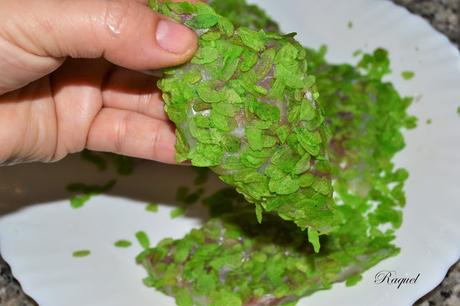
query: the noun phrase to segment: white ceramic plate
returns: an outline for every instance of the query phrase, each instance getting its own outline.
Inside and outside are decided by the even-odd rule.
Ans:
[[[377,47],[386,47],[391,53],[393,73],[390,79],[402,93],[419,97],[409,111],[420,118],[419,127],[407,134],[407,148],[397,156],[397,164],[408,169],[411,175],[406,190],[408,199],[404,223],[395,242],[402,248],[401,255],[385,261],[365,273],[363,281],[351,289],[338,284],[331,290],[320,292],[302,300],[299,305],[329,306],[410,305],[440,282],[448,269],[460,256],[460,185],[458,177],[460,170],[460,119],[455,112],[460,103],[460,58],[458,50],[424,21],[387,1],[380,0],[283,0],[257,0],[282,26],[285,32],[298,31],[299,39],[306,45],[316,47],[322,44],[329,45],[329,59],[336,62],[353,61],[352,54],[356,49],[370,51]],[[113,177],[112,173],[98,173],[89,165],[74,157],[54,165],[26,165],[0,169],[0,207],[5,215],[0,220],[0,245],[2,253],[26,291],[42,306],[152,306],[175,305],[172,299],[143,286],[141,280],[145,275],[144,270],[133,262],[140,249],[137,245],[129,249],[117,249],[112,246],[113,241],[123,238],[133,239],[133,234],[139,230],[147,230],[154,244],[167,235],[178,238],[201,223],[204,210],[197,208],[186,217],[172,220],[168,216],[174,205],[162,205],[158,214],[144,212],[145,202],[174,203],[174,193],[179,186],[190,183],[194,176],[192,169],[144,163],[133,176],[121,178],[111,196],[98,196],[82,209],[77,211],[71,209],[64,191],[67,182],[102,182]],[[394,285],[374,283],[375,274],[381,270],[395,271],[399,277],[414,277],[420,273],[416,283],[404,285],[398,290]],[[75,259],[70,254],[77,249],[91,249],[91,257]],[[412,81],[404,81],[399,74],[406,70],[414,71],[416,75]],[[427,119],[432,119],[432,125],[424,124]],[[346,25],[351,21],[353,25],[351,29]]]

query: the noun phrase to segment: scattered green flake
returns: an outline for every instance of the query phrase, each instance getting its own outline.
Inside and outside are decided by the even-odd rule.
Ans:
[[[457,109],[457,113],[460,117],[460,105]]]
[[[89,185],[81,183],[72,183],[67,186],[67,191],[74,193],[78,193],[76,195],[72,195],[70,199],[70,203],[72,208],[77,209],[82,207],[90,200],[92,196],[101,194],[107,192],[113,188],[116,184],[116,180],[109,180],[106,184],[102,185]]]
[[[352,21],[348,21],[347,26],[350,30],[351,29],[353,28],[353,22]]]
[[[72,253],[72,256],[76,258],[80,258],[89,256],[91,253],[91,251],[89,250],[77,250]]]
[[[121,248],[129,248],[132,244],[132,242],[128,240],[119,240],[114,243],[115,248],[116,247]]]
[[[355,50],[352,55],[353,57],[357,57],[363,54],[363,51],[359,49],[357,50]]]
[[[147,205],[145,209],[146,209],[146,211],[154,213],[158,212],[159,208],[158,204],[152,202]]]
[[[87,150],[85,150],[80,153],[81,158],[95,165],[99,171],[105,171],[107,168],[107,161],[99,152],[99,154],[95,152]]]
[[[179,207],[175,209],[170,212],[170,217],[173,219],[177,218],[184,215],[186,211],[187,210],[183,207]]]
[[[414,78],[415,74],[414,72],[410,71],[403,71],[401,74],[402,77],[406,80],[410,80]]]
[[[147,234],[143,231],[140,231],[136,232],[135,236],[139,243],[144,249],[148,249],[150,246],[150,241]]]
[[[89,194],[84,194],[82,195],[75,195],[71,196],[70,201],[71,207],[75,209],[81,208],[82,207],[91,199],[91,195]]]
[[[432,119],[427,119],[426,122],[427,125],[431,125],[432,123]]]

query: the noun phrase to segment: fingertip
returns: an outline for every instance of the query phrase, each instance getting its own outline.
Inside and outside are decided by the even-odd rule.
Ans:
[[[193,55],[197,48],[197,36],[191,29],[172,20],[164,17],[160,17],[157,25],[156,32],[156,38],[157,42],[160,47],[168,52],[183,56],[184,60],[188,59]]]

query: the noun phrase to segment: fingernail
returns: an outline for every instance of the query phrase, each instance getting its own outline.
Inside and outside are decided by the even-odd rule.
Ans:
[[[156,38],[159,46],[166,51],[178,54],[183,54],[191,49],[196,38],[195,34],[191,30],[185,26],[179,24],[171,20],[161,18],[157,26]]]

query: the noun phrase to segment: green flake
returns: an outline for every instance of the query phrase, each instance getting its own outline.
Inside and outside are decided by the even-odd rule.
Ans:
[[[72,208],[77,209],[82,207],[90,200],[92,195],[90,194],[84,194],[82,195],[77,195],[71,196],[70,200],[70,204]]]
[[[221,33],[219,32],[208,32],[204,34],[203,33],[200,38],[205,41],[213,41],[217,40],[221,38]],[[186,1],[185,3],[187,3]]]
[[[157,203],[152,203],[154,202],[150,203],[145,207],[145,210],[149,212],[154,213],[158,212],[159,208]]]
[[[217,49],[213,47],[201,47],[197,52],[195,56],[192,60],[191,62],[195,64],[207,64],[212,63],[218,59],[219,53]]]
[[[135,236],[137,240],[142,247],[142,248],[147,249],[150,247],[150,241],[147,234],[143,231],[139,231],[137,232],[136,232]]]
[[[72,256],[76,258],[80,258],[89,256],[91,253],[91,251],[89,250],[77,250],[72,253]]]
[[[119,240],[114,243],[114,244],[115,247],[120,248],[128,248],[132,245],[131,241],[127,240]]]
[[[410,80],[414,78],[415,74],[414,72],[410,71],[404,71],[401,73],[401,77],[402,75],[403,79],[408,80]]]
[[[243,44],[257,52],[263,51],[265,48],[265,40],[264,33],[262,32],[257,32],[243,27],[238,29],[238,33],[237,34],[241,39],[243,43]]]
[[[299,118],[303,120],[305,120],[309,121],[315,118],[316,116],[316,112],[313,106],[312,107],[312,102],[311,102],[307,100],[303,100],[300,106]]]
[[[197,86],[197,93],[200,98],[205,102],[210,103],[214,103],[222,101],[224,97],[224,95],[220,92],[212,88],[210,83],[203,83]]]
[[[74,183],[67,185],[67,191],[78,194],[71,196],[70,203],[72,208],[77,209],[82,207],[90,200],[92,196],[101,194],[106,192],[112,189],[116,185],[116,180],[109,180],[106,184],[102,185],[89,185],[81,183]]]
[[[175,301],[178,306],[194,306],[193,299],[190,295],[186,290],[178,290],[178,291],[176,294],[176,299]]]
[[[219,22],[219,16],[214,14],[201,14],[203,15],[198,15],[194,16],[191,20],[187,21],[186,24],[191,27],[198,29],[204,29],[209,28],[215,25]]]
[[[184,215],[186,211],[185,208],[181,207],[179,207],[175,209],[170,212],[170,217],[173,219],[177,218]]]
[[[254,128],[249,127],[245,129],[245,134],[248,140],[248,143],[252,150],[259,150],[263,149],[264,145],[263,136],[262,130]]]
[[[294,168],[294,174],[298,174],[297,175],[305,173],[310,167],[311,156],[308,154],[304,154],[301,158],[296,164]]]
[[[232,23],[226,18],[221,17],[218,22],[219,24],[219,28],[222,32],[228,36],[232,35],[234,31],[234,27]]]
[[[196,6],[195,6],[188,2],[168,2],[167,4],[169,8],[173,11],[178,14],[191,14],[196,12]]]
[[[221,161],[224,154],[223,148],[215,145],[203,144],[199,143],[196,147],[189,155],[190,160],[192,161],[192,165],[199,167],[210,167],[219,165]]]
[[[352,21],[348,21],[347,26],[350,30],[351,29],[353,28],[353,22]]]
[[[320,248],[319,236],[317,231],[313,230],[310,228],[308,228],[308,240],[312,245],[314,249],[314,252],[317,253],[319,252]]]
[[[460,117],[460,105],[457,109],[457,113]]]
[[[256,204],[255,212],[256,214],[257,221],[260,225],[262,223],[263,219],[263,209],[261,205]]]
[[[271,179],[269,185],[270,191],[280,195],[286,195],[294,193],[298,191],[300,187],[298,180],[294,179],[289,176],[287,176],[279,180],[277,180]]]
[[[289,134],[289,128],[287,125],[283,125],[278,127],[277,127],[275,131],[277,135],[280,142],[284,144],[287,139],[287,138]]]
[[[223,290],[219,292],[212,292],[210,296],[210,302],[209,306],[242,306],[242,302],[240,298],[235,294],[230,291],[227,291]]]
[[[199,294],[206,295],[210,295],[214,290],[218,281],[217,279],[209,274],[205,274],[200,276],[197,280],[196,289]]]
[[[432,119],[427,119],[426,122],[427,125],[431,125],[432,123]]]
[[[300,186],[306,188],[306,187],[310,187],[315,182],[315,178],[313,174],[307,173],[302,175],[301,175],[298,180]]]
[[[240,67],[241,71],[246,72],[250,70],[256,64],[258,60],[258,54],[250,50],[246,49],[247,50],[244,50],[242,55],[243,59],[240,65]]]

